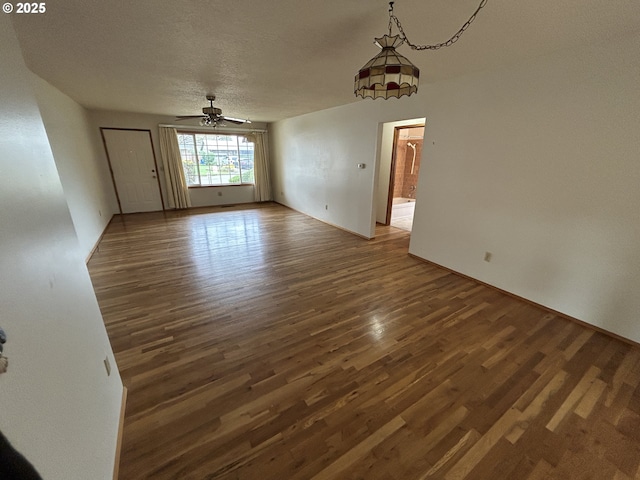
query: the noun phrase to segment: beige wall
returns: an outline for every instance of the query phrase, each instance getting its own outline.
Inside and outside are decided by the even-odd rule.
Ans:
[[[4,350],[9,359],[9,371],[0,376],[0,429],[9,439],[36,467],[46,480],[105,480],[112,479],[122,390],[122,385],[75,230],[32,86],[32,74],[26,69],[9,15],[2,15],[0,19],[0,161],[1,180],[0,197],[0,324],[9,336]],[[107,376],[103,362],[106,356],[112,364],[111,376]]]

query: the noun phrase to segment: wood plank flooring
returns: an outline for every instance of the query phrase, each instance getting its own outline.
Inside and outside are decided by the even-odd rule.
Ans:
[[[389,227],[379,227],[375,241],[367,241],[275,204],[257,206],[132,215],[113,220],[88,266],[122,377],[129,391],[120,469],[120,479],[403,479],[564,479],[626,480],[640,477],[640,349],[408,256],[408,233]]]

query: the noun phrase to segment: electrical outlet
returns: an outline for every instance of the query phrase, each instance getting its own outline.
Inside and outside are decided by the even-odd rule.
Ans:
[[[107,356],[106,358],[105,356],[104,363],[106,370],[108,376],[110,376],[111,371],[111,367],[110,362]]]
[[[484,259],[485,262],[490,262],[492,258],[492,253],[488,252],[485,252]]]

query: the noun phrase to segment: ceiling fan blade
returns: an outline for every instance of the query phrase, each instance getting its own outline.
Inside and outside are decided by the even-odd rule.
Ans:
[[[230,117],[225,117],[227,116],[223,117],[224,120],[235,124],[240,124],[251,123],[251,121],[247,119],[241,119]]]
[[[182,120],[196,118],[206,118],[206,115],[190,115],[188,116],[176,116],[176,120]]]

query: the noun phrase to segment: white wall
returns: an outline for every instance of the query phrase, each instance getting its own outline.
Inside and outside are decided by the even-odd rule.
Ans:
[[[9,336],[4,350],[9,359],[9,371],[0,376],[0,428],[9,439],[36,467],[46,480],[112,479],[122,390],[122,386],[62,188],[32,87],[31,74],[25,66],[9,15],[0,16],[0,113],[0,205],[0,324]],[[113,369],[109,378],[102,363],[105,356],[109,358]]]
[[[249,203],[254,202],[254,185],[240,185],[238,186],[204,187],[198,188],[190,188],[189,191],[192,207],[198,207]]]
[[[418,96],[376,103],[364,101],[276,123],[273,127],[273,170],[276,199],[308,214],[359,233],[370,231],[374,217],[370,217],[375,191],[373,170],[355,171],[354,162],[373,162],[380,122],[425,116],[427,123],[410,252],[628,338],[640,342],[640,247],[640,187],[640,87],[640,35],[578,50],[565,51],[519,64],[421,87]],[[494,254],[490,264],[483,261],[484,251]],[[338,207],[323,212],[325,202]]]
[[[640,36],[625,41],[559,54],[503,70],[460,79],[435,86],[430,95],[424,154],[427,167],[421,174],[410,252],[629,338],[640,341],[640,249],[640,161]],[[490,264],[483,261],[484,251],[494,254]]]
[[[175,117],[170,116],[108,111],[102,110],[90,110],[89,113],[95,138],[100,138],[100,127],[115,128],[126,128],[150,130],[161,182],[161,186],[165,209],[170,209],[167,195],[167,191],[159,141],[158,124],[176,124]],[[253,186],[224,186],[226,187],[198,188],[190,189],[189,193],[193,207],[224,205],[240,203],[249,203],[254,201],[253,192]],[[245,126],[239,126],[234,128],[250,130],[255,129],[266,130],[267,124],[254,122]],[[102,162],[106,165],[109,164],[103,147],[101,151]],[[186,121],[179,124],[186,126],[198,126],[192,122]]]
[[[113,214],[118,213],[117,203],[107,164],[101,157],[102,144],[97,142],[90,125],[87,111],[73,100],[39,77],[32,73],[32,82],[51,148],[80,245],[81,253],[86,258],[96,244]]]
[[[311,216],[366,237],[373,237],[375,232],[375,187],[378,181],[377,160],[379,145],[380,122],[389,122],[424,116],[423,107],[405,97],[386,104],[369,100],[285,120],[272,124],[270,129],[272,174],[274,200]],[[356,168],[358,163],[367,164],[365,169]]]

